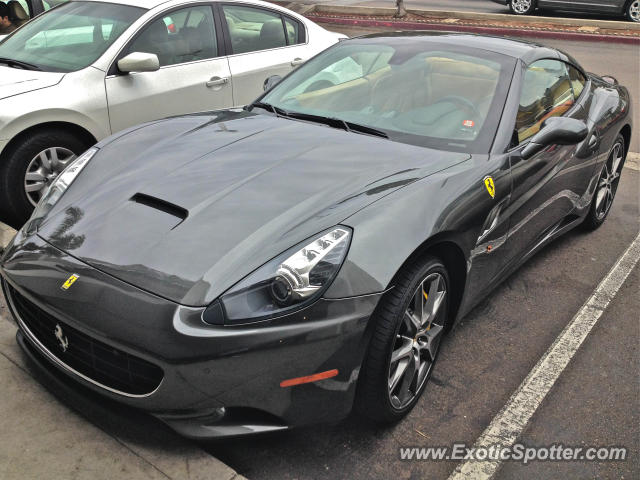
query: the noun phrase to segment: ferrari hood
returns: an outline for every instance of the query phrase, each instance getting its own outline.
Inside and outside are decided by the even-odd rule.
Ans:
[[[156,122],[102,142],[101,148],[39,228],[39,235],[56,247],[111,275],[140,288],[185,305],[199,306],[207,304],[259,266],[294,245],[342,221],[367,205],[413,181],[467,160],[468,154],[436,151],[314,124],[237,110],[185,116]]]
[[[58,84],[64,76],[64,73],[44,72],[25,70],[3,66],[0,66],[0,99],[2,99]]]

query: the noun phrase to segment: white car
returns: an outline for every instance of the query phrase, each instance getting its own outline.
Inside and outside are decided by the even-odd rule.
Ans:
[[[295,67],[336,42],[345,35],[330,32],[297,14],[275,5],[255,0],[212,0],[208,1],[162,0],[84,0],[64,3],[42,14],[0,41],[0,220],[18,227],[25,221],[50,183],[72,159],[97,141],[113,133],[140,123],[174,115],[229,107],[247,104],[261,93],[266,79],[274,75],[284,76]]]

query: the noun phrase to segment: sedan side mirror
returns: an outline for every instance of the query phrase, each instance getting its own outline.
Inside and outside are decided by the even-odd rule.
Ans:
[[[274,75],[269,77],[264,81],[263,87],[264,91],[267,91],[274,87],[275,85],[281,81],[282,77],[278,75]]]
[[[525,146],[521,153],[521,157],[526,160],[532,157],[550,145],[571,145],[578,144],[586,138],[588,131],[586,124],[579,120],[566,117],[550,117],[542,123],[541,130],[531,138],[530,142]]]
[[[120,59],[117,63],[118,68],[122,73],[139,72],[151,72],[159,70],[160,67],[159,60],[156,54],[141,52],[133,52]]]

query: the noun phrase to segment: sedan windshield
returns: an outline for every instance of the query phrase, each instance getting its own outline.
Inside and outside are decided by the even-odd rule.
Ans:
[[[311,60],[274,87],[257,104],[285,117],[311,121],[323,119],[325,124],[365,133],[373,132],[395,141],[434,148],[477,153],[488,151],[495,135],[515,64],[514,60],[509,57],[473,48],[459,47],[424,39],[398,38],[380,40],[364,38],[342,42]],[[360,130],[350,129],[349,125],[359,126]],[[362,131],[362,127],[370,128],[370,132]]]
[[[144,9],[122,5],[91,2],[70,2],[53,9],[29,22],[13,34],[0,42],[0,63],[16,68],[61,72],[69,72],[82,69],[90,65],[103,54],[110,45],[137,19],[144,13]]]

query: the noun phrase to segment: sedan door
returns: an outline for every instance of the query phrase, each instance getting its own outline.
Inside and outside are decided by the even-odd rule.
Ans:
[[[152,20],[132,39],[118,57],[122,58],[132,52],[152,53],[158,56],[160,69],[154,72],[134,72],[126,75],[118,72],[115,62],[106,79],[106,88],[112,133],[133,125],[169,116],[230,107],[234,105],[228,58],[219,55],[222,38],[219,24],[214,21],[213,7],[202,4],[196,6],[171,10]]]
[[[275,10],[239,4],[222,4],[221,9],[227,28],[225,32],[229,54],[229,64],[233,81],[234,102],[238,105],[248,104],[262,93],[265,80],[272,75],[284,76],[297,66],[307,60],[311,55],[305,28],[302,23]]]
[[[625,0],[544,0],[540,0],[538,4],[540,8],[547,8],[568,11],[573,11],[599,13],[619,13],[623,9]]]
[[[511,153],[511,163],[513,187],[511,203],[508,209],[510,218],[509,249],[513,257],[522,255],[538,245],[552,229],[563,225],[563,221],[570,220],[572,211],[583,202],[594,167],[588,155],[576,155],[579,145],[551,145],[527,160],[523,159],[519,153],[539,130],[546,119],[555,116],[568,116],[586,121],[585,112],[575,100],[580,94],[584,85],[579,79],[570,78],[566,63],[556,60],[540,60],[530,65],[526,71],[514,136],[518,137],[518,144]]]

